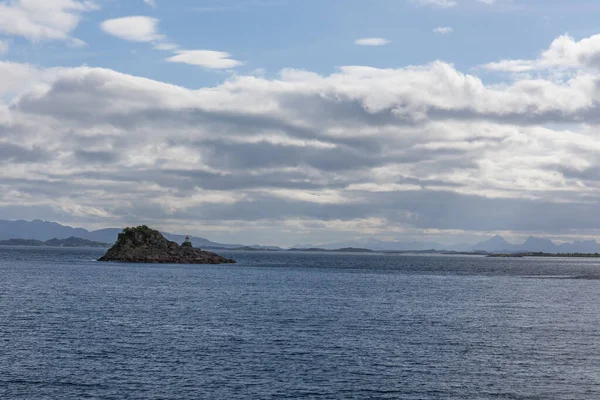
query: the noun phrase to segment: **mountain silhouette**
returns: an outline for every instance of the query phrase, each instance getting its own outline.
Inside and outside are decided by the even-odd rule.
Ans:
[[[476,244],[472,246],[472,250],[478,251],[497,252],[506,251],[510,251],[514,250],[514,246],[506,241],[503,237],[499,235],[495,235],[494,237],[485,241]]]
[[[53,222],[38,220],[29,221],[21,220],[14,221],[6,220],[0,220],[0,240],[19,239],[30,239],[42,241],[47,241],[51,239],[66,239],[71,237],[75,237],[93,241],[111,244],[115,242],[119,233],[122,232],[122,228],[110,228],[91,231],[81,228],[75,228],[63,225]],[[241,247],[243,245],[237,244],[227,244],[217,243],[201,237],[191,237],[194,246],[202,248],[212,247],[231,248]],[[178,234],[162,233],[170,240],[181,243],[185,238],[185,234]]]
[[[369,238],[333,243],[316,245],[294,246],[298,248],[317,247],[330,250],[344,248],[363,248],[376,251],[421,251],[425,250],[486,251],[491,253],[508,252],[580,253],[600,253],[600,244],[594,240],[578,241],[557,245],[550,239],[531,236],[521,244],[511,244],[498,234],[488,239],[475,244],[464,243],[453,245],[444,245],[438,242],[420,241],[383,241],[373,238]],[[0,240],[19,239],[27,239],[45,241],[52,239],[65,239],[73,237],[111,244],[115,242],[122,228],[108,228],[91,231],[81,228],[75,228],[54,222],[38,220],[29,221],[21,220],[14,221],[8,220],[0,220]],[[191,237],[194,246],[201,248],[215,248],[232,249],[246,247],[268,250],[282,250],[277,246],[267,246],[217,243],[202,237]],[[178,242],[183,242],[186,234],[175,234],[162,232],[167,239]]]

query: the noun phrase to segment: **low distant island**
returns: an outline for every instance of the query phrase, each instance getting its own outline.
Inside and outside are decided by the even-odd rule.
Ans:
[[[335,252],[358,253],[372,253],[376,252],[373,250],[362,248],[357,248],[350,247],[346,248],[335,249],[313,248],[291,248],[286,251],[307,252]]]
[[[57,239],[55,238],[47,241],[43,241],[31,239],[12,239],[0,241],[0,246],[18,246],[41,247],[73,247],[77,248],[81,247],[90,248],[106,248],[110,247],[110,244],[83,239],[75,237],[71,237],[66,239]]]
[[[226,258],[214,253],[201,250],[193,247],[188,236],[185,241],[181,246],[175,242],[167,240],[159,231],[152,229],[145,225],[125,228],[118,236],[116,243],[97,261],[110,262],[141,263],[176,264],[221,264],[234,263],[237,261]]]
[[[490,254],[486,257],[499,258],[511,258],[534,257],[562,258],[600,258],[600,253],[555,253],[533,252],[528,252],[524,253],[510,253]]]

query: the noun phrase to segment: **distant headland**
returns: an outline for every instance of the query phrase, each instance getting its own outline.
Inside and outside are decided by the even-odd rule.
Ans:
[[[346,248],[333,249],[315,248],[291,248],[286,251],[307,252],[329,252],[352,253],[374,253],[375,251],[369,249],[361,248],[348,247]]]
[[[501,258],[511,258],[534,257],[562,258],[600,258],[600,253],[555,253],[533,252],[528,252],[524,253],[504,253],[490,254],[486,257]]]
[[[99,261],[110,262],[143,263],[180,264],[218,264],[235,263],[235,260],[225,258],[215,253],[203,251],[193,246],[188,236],[181,246],[175,242],[167,240],[159,231],[152,229],[145,225],[135,227],[130,227],[126,228],[119,234],[116,242]]]
[[[54,239],[43,241],[32,239],[18,239],[0,240],[0,246],[18,246],[41,247],[73,247],[80,248],[78,247],[90,248],[107,248],[111,245],[107,243],[93,241],[75,237],[71,237],[66,239]]]

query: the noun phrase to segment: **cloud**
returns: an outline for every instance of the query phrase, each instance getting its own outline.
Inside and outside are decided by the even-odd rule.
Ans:
[[[424,65],[385,69],[362,66],[345,66],[327,75],[287,68],[274,77],[237,75],[216,86],[196,90],[94,67],[42,69],[23,64],[0,62],[0,218],[26,218],[44,210],[46,218],[86,225],[115,226],[142,221],[173,231],[185,223],[189,230],[215,238],[227,231],[242,241],[263,237],[265,242],[293,244],[316,235],[328,239],[356,235],[449,237],[457,233],[497,230],[528,232],[592,231],[600,222],[592,208],[600,201],[600,141],[597,132],[600,121],[600,77],[584,63],[572,69],[568,79],[555,79],[552,74],[532,78],[521,74],[504,83],[488,83],[447,63],[439,61]]]
[[[167,51],[173,52],[175,55],[165,60],[172,63],[183,63],[191,65],[200,66],[209,69],[223,69],[234,68],[245,64],[239,60],[232,59],[230,54],[226,52],[210,50],[190,50],[182,49],[176,44],[172,42],[164,35],[160,34],[158,28],[159,20],[154,18],[142,16],[133,16],[107,20],[101,24],[101,28],[107,33],[122,39],[135,42],[151,42],[156,50]]]
[[[164,39],[164,36],[158,33],[158,19],[144,16],[133,16],[129,17],[125,17],[107,20],[101,23],[101,27],[106,33],[124,40],[136,42],[152,42]]]
[[[363,38],[355,41],[356,46],[357,45],[364,46],[383,46],[392,43],[388,40],[383,38]]]
[[[492,5],[496,3],[496,0],[477,0],[478,2],[489,5]]]
[[[600,35],[595,35],[576,42],[570,35],[562,35],[553,41],[548,49],[541,54],[539,58],[532,60],[504,60],[484,65],[484,68],[492,71],[515,72],[527,72],[537,70],[546,70],[556,68],[566,69],[579,68],[591,68],[596,69],[600,68]]]
[[[232,59],[230,53],[208,50],[175,50],[176,55],[168,58],[167,61],[174,63],[182,63],[199,66],[210,69],[223,69],[232,68],[244,65],[244,63],[240,61]]]
[[[48,40],[61,40],[72,41],[70,34],[78,25],[83,13],[95,10],[99,7],[93,1],[63,0],[16,0],[12,1],[0,1],[0,33],[24,37],[31,41],[36,42]]]
[[[25,147],[9,143],[0,143],[0,164],[13,163],[33,163],[43,161],[48,161],[53,158],[49,153],[39,148],[34,148],[30,149]]]
[[[432,31],[435,33],[446,35],[454,32],[454,29],[451,27],[437,27]]]
[[[453,0],[414,0],[412,1],[421,6],[427,6],[439,8],[449,8],[457,6],[457,2]]]
[[[156,1],[154,0],[143,0],[145,4],[146,3],[149,6],[153,8],[156,8],[157,4],[156,6]]]
[[[54,75],[53,70],[40,70],[35,67],[25,64],[0,61],[0,99],[5,98],[11,98],[19,94],[32,90],[39,85],[54,79]],[[2,109],[0,105],[0,116]]]

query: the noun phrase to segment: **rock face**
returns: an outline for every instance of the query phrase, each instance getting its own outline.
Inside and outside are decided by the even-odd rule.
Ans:
[[[133,228],[126,228],[120,233],[116,242],[99,261],[114,262],[141,263],[195,264],[212,264],[235,263],[235,260],[225,258],[217,254],[200,250],[192,247],[191,245],[181,246],[174,242],[168,240],[159,232],[144,225]]]

